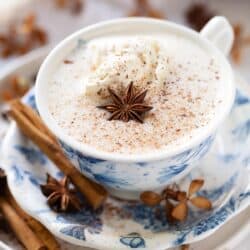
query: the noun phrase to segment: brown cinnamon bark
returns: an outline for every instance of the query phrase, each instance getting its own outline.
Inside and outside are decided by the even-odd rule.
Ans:
[[[23,211],[17,203],[12,195],[9,190],[10,189],[6,189],[6,199],[9,203],[16,211],[19,215],[29,226],[34,232],[35,234],[39,236],[39,237],[42,241],[47,247],[48,250],[60,250],[60,246],[59,244],[51,233],[39,222]]]
[[[42,131],[43,133],[48,135],[53,141],[56,144],[58,144],[56,137],[54,135],[47,127],[42,121],[39,116],[37,117],[34,116],[34,110],[30,107],[26,105],[25,106],[21,104],[19,99],[18,99],[11,101],[11,105],[16,108],[16,109],[21,111],[21,112],[25,114],[26,118],[28,118],[31,123],[38,129]]]
[[[32,110],[18,100],[16,100],[10,103],[11,108],[9,114],[16,122],[19,127],[23,133],[25,135],[39,147],[43,153],[45,153],[52,162],[66,175],[71,179],[71,181],[75,186],[84,196],[92,207],[95,209],[99,208],[107,198],[107,191],[103,187],[96,183],[91,181],[81,174],[78,171],[71,163],[67,158],[63,152],[54,136],[43,123],[38,115]]]
[[[15,211],[33,231],[46,246],[48,250],[60,250],[60,246],[59,244],[54,237],[44,226],[22,210],[15,200],[10,191],[7,184],[7,179],[4,171],[0,168],[0,188],[2,192],[1,194]]]
[[[29,227],[25,222],[16,212],[11,206],[7,200],[4,197],[0,197],[0,209],[4,217],[8,222],[9,225],[17,237],[27,250],[46,250],[48,249],[45,245],[36,235]]]

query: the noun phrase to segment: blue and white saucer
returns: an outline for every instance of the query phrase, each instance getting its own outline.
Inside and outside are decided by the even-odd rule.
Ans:
[[[16,200],[24,210],[43,224],[58,237],[74,244],[101,249],[129,249],[133,248],[153,250],[161,250],[183,244],[194,242],[206,237],[214,232],[226,222],[250,205],[250,87],[246,84],[239,82],[235,105],[230,115],[220,130],[211,150],[203,161],[187,176],[178,183],[184,191],[193,178],[202,178],[206,181],[204,187],[200,192],[212,201],[214,210],[206,212],[190,208],[188,219],[183,223],[170,224],[166,219],[163,207],[150,208],[140,203],[120,201],[109,198],[103,209],[94,212],[86,208],[77,213],[67,214],[59,214],[50,210],[46,203],[46,199],[40,191],[39,184],[46,182],[46,172],[57,178],[62,177],[62,173],[28,140],[21,134],[13,122],[2,145],[2,154],[3,158],[1,164],[7,173],[9,186]],[[33,90],[25,97],[25,102],[35,108]]]

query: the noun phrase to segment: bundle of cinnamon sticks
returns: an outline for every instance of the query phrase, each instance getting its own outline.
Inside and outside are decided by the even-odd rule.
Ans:
[[[8,114],[14,119],[24,135],[28,137],[32,142],[38,146],[41,150],[65,175],[69,177],[71,181],[78,190],[86,199],[93,209],[97,209],[103,204],[107,197],[107,191],[103,187],[96,183],[90,180],[81,174],[79,172],[67,158],[64,153],[57,140],[50,130],[44,124],[38,114],[34,111],[28,106],[24,104],[19,100],[14,100],[10,102],[10,109]]]
[[[11,194],[7,186],[6,177],[4,173],[0,168],[0,211],[19,241],[20,241],[25,248],[29,250],[59,250],[60,246],[52,234],[40,223],[24,212],[19,206]]]
[[[40,148],[42,152],[46,154],[51,161],[67,176],[71,179],[71,181],[75,186],[83,195],[92,207],[94,209],[99,208],[107,198],[107,193],[104,188],[88,179],[79,173],[67,158],[63,152],[57,140],[50,130],[46,127],[36,112],[19,100],[14,100],[10,102],[10,109],[7,114],[12,117],[16,122],[18,126],[25,136],[26,136],[35,144]],[[21,242],[26,249],[31,250],[56,250],[61,248],[51,233],[41,224],[23,211],[18,205],[11,194],[7,186],[6,177],[2,169],[0,172],[0,210],[3,216],[8,223],[20,242]]]
[[[13,118],[24,135],[28,137],[33,143],[37,145],[44,154],[67,176],[71,179],[71,181],[87,200],[94,210],[98,208],[105,202],[107,196],[107,192],[103,187],[80,174],[67,158],[63,152],[56,138],[40,119],[39,115],[28,106],[24,104],[19,100],[14,100],[10,102],[10,110],[8,111],[8,115]],[[52,234],[39,222],[27,214],[19,207],[8,188],[5,173],[0,168],[0,211],[10,226],[20,242],[21,242],[26,249],[31,250],[59,250],[60,246]],[[180,249],[189,249],[188,245],[184,245]]]

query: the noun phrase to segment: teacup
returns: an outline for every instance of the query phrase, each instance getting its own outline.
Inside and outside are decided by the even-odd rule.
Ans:
[[[111,194],[120,198],[131,199],[138,199],[141,192],[148,190],[159,190],[183,177],[195,166],[208,151],[215,137],[217,128],[223,122],[230,111],[234,100],[235,90],[232,70],[228,62],[225,57],[231,49],[233,41],[233,29],[224,17],[215,17],[198,33],[183,26],[166,21],[146,18],[128,18],[120,19],[99,23],[83,29],[68,37],[57,46],[52,51],[43,63],[38,74],[35,91],[37,106],[42,119],[45,123],[58,138],[66,154],[70,160],[81,173],[95,181],[106,187]],[[124,155],[99,151],[91,146],[82,144],[69,136],[58,126],[49,111],[47,97],[49,78],[58,63],[72,50],[79,39],[83,39],[87,41],[97,37],[104,36],[108,34],[125,33],[129,31],[138,34],[144,33],[153,34],[156,32],[174,32],[178,35],[188,37],[196,46],[201,46],[216,57],[223,64],[223,72],[227,80],[224,84],[225,98],[224,104],[220,111],[220,115],[205,127],[201,133],[197,134],[184,144],[175,147],[167,151],[162,150],[156,153],[126,156]]]

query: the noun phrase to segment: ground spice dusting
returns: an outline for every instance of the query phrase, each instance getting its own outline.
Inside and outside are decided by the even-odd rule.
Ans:
[[[50,87],[49,108],[58,124],[68,134],[80,142],[108,152],[136,154],[143,151],[148,152],[162,148],[166,149],[175,145],[179,145],[193,136],[197,129],[201,129],[209,123],[210,119],[216,115],[214,105],[219,106],[214,101],[220,98],[217,94],[221,85],[216,77],[220,75],[220,68],[216,61],[210,66],[212,57],[207,55],[202,51],[195,51],[196,57],[190,58],[190,44],[186,41],[182,45],[188,48],[179,57],[176,53],[170,56],[165,49],[176,46],[176,38],[168,37],[168,46],[160,42],[160,39],[143,36],[136,38],[125,38],[118,41],[112,38],[105,38],[91,41],[83,52],[76,51],[69,54],[64,60],[71,60],[75,63],[71,66],[63,61],[52,77]],[[149,106],[154,108],[143,114],[143,124],[133,121],[123,109],[122,116],[127,123],[116,119],[120,118],[120,112],[117,103],[113,103],[108,88],[112,89],[117,95],[123,99],[125,90],[131,83],[138,93],[142,91],[142,107]],[[98,106],[105,106],[108,110],[95,108]],[[96,70],[92,70],[92,65],[96,65]],[[142,54],[145,60],[139,60]],[[139,119],[142,113],[140,108],[139,113]],[[116,120],[111,119],[114,113]],[[87,54],[83,57],[83,53]],[[167,60],[168,65],[166,70]]]

